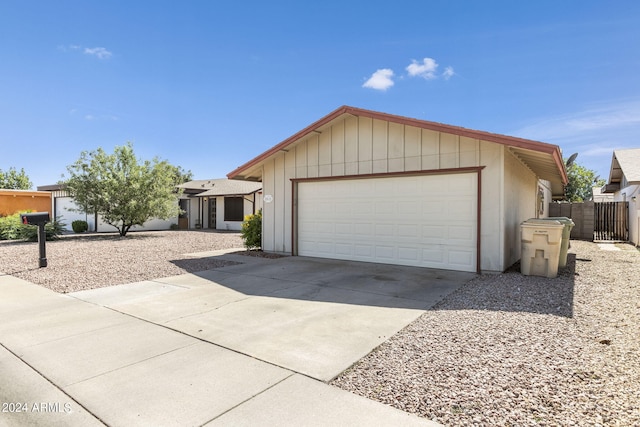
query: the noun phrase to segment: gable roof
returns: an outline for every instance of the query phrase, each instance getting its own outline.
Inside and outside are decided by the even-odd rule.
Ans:
[[[234,181],[224,178],[219,179],[201,180],[193,180],[177,186],[178,188],[182,188],[186,194],[194,195],[199,197],[204,196],[221,196],[246,195],[254,193],[262,189],[262,184],[259,182],[241,181]]]
[[[261,179],[259,168],[266,159],[276,154],[322,128],[347,115],[370,118],[452,134],[505,145],[538,176],[551,182],[554,194],[563,194],[563,187],[568,181],[560,148],[556,145],[514,137],[475,130],[439,123],[410,118],[347,106],[342,106],[334,111],[288,138],[227,174],[228,179],[251,180]]]
[[[620,188],[623,176],[624,176],[629,184],[640,184],[640,148],[634,149],[614,150],[611,163],[609,179],[607,184],[605,187],[605,192],[611,192]]]

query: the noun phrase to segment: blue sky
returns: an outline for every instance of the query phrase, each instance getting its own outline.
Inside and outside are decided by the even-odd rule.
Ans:
[[[2,0],[0,8],[0,169],[23,168],[36,186],[56,183],[82,151],[102,147],[108,151],[131,140],[138,156],[147,159],[157,156],[193,172],[196,179],[218,178],[340,106],[346,105],[558,144],[566,157],[578,151],[578,162],[607,178],[613,148],[640,148],[640,1],[625,1],[401,1],[329,1],[316,2],[272,1],[217,2],[213,1],[32,1]]]

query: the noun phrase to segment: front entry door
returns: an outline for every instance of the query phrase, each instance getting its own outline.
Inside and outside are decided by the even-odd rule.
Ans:
[[[216,229],[217,220],[216,203],[216,198],[210,198],[209,201],[209,228],[212,229]]]

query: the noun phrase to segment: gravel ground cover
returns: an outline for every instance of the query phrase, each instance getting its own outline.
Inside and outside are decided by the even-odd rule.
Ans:
[[[451,426],[595,425],[640,426],[640,253],[630,245],[619,245],[621,251],[604,251],[591,242],[572,241],[568,266],[554,279],[522,276],[516,268],[501,274],[488,274],[477,277],[387,341],[332,382],[335,386]],[[231,264],[215,258],[188,258],[187,253],[243,247],[239,233],[191,231],[133,232],[126,239],[113,235],[69,235],[47,244],[48,268],[38,268],[38,248],[36,243],[0,241],[0,273],[10,274],[62,293],[205,270]]]
[[[124,239],[115,234],[64,235],[60,240],[46,242],[46,251],[48,264],[46,268],[38,268],[38,243],[29,242],[0,241],[0,273],[9,274],[63,293],[153,279],[225,266],[235,263],[214,258],[189,258],[184,255],[188,253],[244,247],[239,232],[215,232],[191,230],[181,231],[130,232]]]
[[[621,251],[603,251],[595,243],[572,241],[568,266],[554,279],[522,276],[516,268],[502,274],[480,276],[470,282],[387,341],[332,382],[338,387],[450,426],[525,426],[530,425],[559,426],[583,425],[640,426],[640,253],[630,245],[619,245]]]

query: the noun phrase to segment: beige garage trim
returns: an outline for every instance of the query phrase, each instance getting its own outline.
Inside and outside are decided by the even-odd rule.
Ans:
[[[293,220],[292,243],[294,255],[308,256],[478,272],[480,263],[480,167],[455,169],[388,174],[379,174],[292,180],[294,200],[292,216]]]

